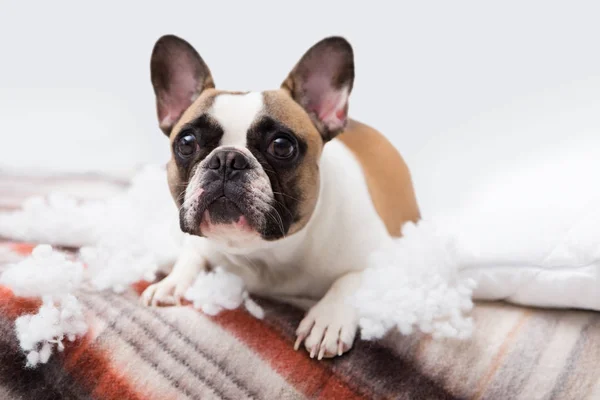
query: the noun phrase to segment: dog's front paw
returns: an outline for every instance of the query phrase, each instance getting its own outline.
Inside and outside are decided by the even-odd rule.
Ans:
[[[140,299],[142,303],[147,306],[158,306],[181,305],[181,301],[186,291],[193,283],[193,279],[177,277],[170,275],[162,280],[149,286],[143,293]]]
[[[322,300],[311,309],[300,323],[296,331],[297,339],[294,347],[296,351],[304,341],[305,348],[310,352],[310,358],[316,357],[320,360],[324,357],[328,358],[342,355],[352,347],[355,337],[357,329],[357,317],[356,312],[353,308],[342,301],[336,302],[330,302]]]

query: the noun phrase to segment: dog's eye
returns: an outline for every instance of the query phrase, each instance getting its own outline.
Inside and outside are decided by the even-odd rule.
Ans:
[[[181,157],[186,158],[192,156],[198,149],[198,144],[196,138],[193,134],[185,134],[178,139],[176,146],[176,151]]]
[[[268,148],[268,152],[273,156],[280,159],[286,159],[291,158],[294,154],[296,149],[295,145],[292,141],[285,137],[280,136],[275,138],[270,144]]]

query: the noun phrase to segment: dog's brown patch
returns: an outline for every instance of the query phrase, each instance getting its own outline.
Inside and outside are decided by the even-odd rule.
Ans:
[[[293,172],[294,183],[301,198],[299,203],[298,212],[299,218],[290,228],[288,234],[296,232],[306,225],[314,210],[318,198],[319,182],[319,161],[323,146],[323,140],[319,132],[304,109],[295,101],[287,91],[281,89],[263,92],[265,114],[280,122],[290,129],[308,145],[304,160]]]
[[[359,162],[363,170],[370,195],[376,210],[385,224],[390,235],[397,237],[401,236],[401,228],[404,223],[410,221],[416,222],[420,217],[420,213],[417,203],[409,170],[403,159],[395,148],[381,133],[370,127],[354,120],[350,120],[345,131],[333,140],[339,140],[350,149]]]

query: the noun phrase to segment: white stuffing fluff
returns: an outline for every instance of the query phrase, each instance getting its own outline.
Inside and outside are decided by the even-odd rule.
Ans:
[[[185,298],[193,303],[194,307],[201,310],[208,315],[215,315],[225,309],[232,310],[240,307],[243,303],[249,313],[259,319],[264,318],[264,310],[250,298],[243,281],[240,277],[232,273],[225,271],[222,267],[217,267],[213,271],[200,273],[195,282],[185,293]]]
[[[73,294],[76,289],[123,291],[131,284],[141,280],[154,280],[156,271],[174,263],[184,238],[178,226],[177,208],[170,197],[164,168],[148,166],[133,179],[131,187],[123,193],[109,199],[80,202],[60,194],[54,194],[47,199],[37,198],[28,201],[22,211],[0,214],[0,235],[23,240],[81,247],[78,258],[87,268],[44,245],[36,248],[32,256],[6,271],[0,278],[0,283],[12,288],[17,295],[44,296],[44,304],[37,315],[18,319],[17,334],[31,366],[47,361],[55,344],[61,350],[63,338],[74,338],[86,332],[81,308]],[[411,333],[415,327],[436,337],[468,337],[472,328],[471,320],[464,315],[472,306],[470,295],[472,291],[471,281],[458,279],[452,248],[446,237],[440,236],[432,225],[422,222],[417,226],[409,224],[405,228],[405,236],[373,255],[369,267],[364,273],[364,282],[353,301],[359,312],[362,338],[377,339],[391,329],[396,329],[405,334]],[[198,309],[211,315],[243,305],[254,317],[263,318],[264,312],[250,297],[241,278],[220,268],[200,275],[185,296]]]
[[[39,245],[33,251],[31,256],[17,263],[8,266],[0,278],[0,284],[9,287],[16,296],[29,297],[58,296],[67,293],[71,293],[79,287],[83,279],[84,268],[81,262],[68,260],[65,254],[54,251],[50,245]]]
[[[67,294],[62,296],[44,296],[42,305],[37,314],[20,316],[15,320],[16,331],[20,346],[27,355],[27,367],[35,367],[40,363],[44,364],[48,361],[55,347],[59,351],[64,350],[63,340],[67,340],[72,342],[86,333],[88,328],[79,301],[72,295]]]
[[[408,335],[418,329],[435,337],[468,338],[474,325],[468,314],[473,306],[472,299],[503,299],[521,304],[557,307],[573,307],[600,310],[600,252],[598,242],[600,219],[600,186],[596,184],[600,163],[596,153],[582,160],[586,150],[575,149],[559,164],[556,157],[536,163],[530,174],[520,180],[521,167],[508,177],[505,186],[494,181],[493,188],[480,188],[481,195],[454,217],[405,224],[402,238],[396,239],[372,255],[360,287],[350,301],[357,308],[362,339],[379,339],[392,329]],[[29,200],[21,211],[0,214],[0,236],[35,242],[82,247],[78,257],[88,268],[44,246],[38,247],[31,257],[8,268],[0,278],[0,284],[8,286],[18,295],[44,297],[43,305],[37,315],[20,317],[17,321],[17,333],[30,367],[47,361],[55,346],[60,350],[64,339],[72,340],[86,332],[82,309],[73,294],[77,288],[124,290],[127,286],[142,279],[152,280],[159,269],[172,264],[179,252],[183,236],[177,225],[177,209],[170,197],[164,168],[149,166],[134,178],[129,190],[108,200],[79,202],[59,194]],[[211,272],[201,274],[185,296],[197,308],[208,314],[245,306],[252,315],[262,319],[264,312],[248,295],[241,278],[218,268]],[[531,185],[544,182],[537,188],[532,196]],[[547,172],[552,164],[557,171]],[[586,146],[597,151],[598,146]]]
[[[55,251],[48,245],[40,245],[34,249],[31,256],[17,263],[8,266],[0,278],[0,284],[11,288],[15,295],[27,297],[42,297],[43,303],[38,312],[32,315],[24,315],[17,318],[15,322],[16,333],[21,348],[27,355],[27,367],[34,367],[41,363],[46,363],[56,347],[60,351],[64,350],[63,340],[73,341],[87,332],[87,327],[80,303],[72,293],[79,288],[83,280],[83,266],[80,262],[69,260],[65,254]]]
[[[157,271],[173,264],[178,254],[184,236],[178,226],[177,208],[170,196],[164,167],[148,166],[133,178],[131,186],[124,193],[108,199],[80,202],[56,192],[46,198],[38,197],[27,200],[22,210],[0,214],[0,235],[26,241],[43,242],[66,246],[81,247],[77,257],[79,261],[70,260],[64,253],[54,251],[50,245],[37,245],[31,256],[5,268],[0,276],[0,284],[11,288],[16,296],[43,297],[43,304],[37,314],[20,317],[16,322],[16,328],[21,347],[28,355],[28,367],[47,362],[55,346],[62,350],[64,337],[72,341],[87,331],[81,307],[73,293],[78,289],[123,291],[130,285],[141,280],[153,281]],[[264,312],[249,296],[240,278],[221,269],[200,276],[192,289],[188,293],[195,306],[213,316],[224,309],[234,309],[243,304],[256,318],[263,318]]]
[[[149,165],[134,177],[128,191],[108,199],[79,202],[70,197],[55,192],[46,198],[35,197],[26,201],[22,210],[0,214],[0,235],[20,240],[68,246],[82,247],[77,257],[81,262],[71,261],[62,253],[54,251],[49,245],[41,245],[35,248],[31,256],[18,263],[8,266],[0,277],[0,284],[7,286],[18,296],[43,297],[44,302],[38,314],[20,317],[16,322],[16,328],[21,347],[28,355],[28,366],[33,367],[48,360],[55,345],[61,351],[64,338],[72,340],[84,334],[87,329],[80,305],[73,294],[78,288],[97,290],[109,289],[120,292],[139,280],[154,280],[156,271],[172,263],[178,254],[182,236],[177,224],[177,209],[169,195],[165,169]]]
[[[440,232],[432,222],[422,221],[417,224],[407,223],[403,229],[403,237],[395,240],[371,256],[369,268],[364,271],[360,288],[350,300],[358,312],[362,339],[369,340],[381,338],[393,328],[405,335],[411,334],[416,328],[436,338],[444,337],[462,339],[470,337],[473,327],[472,319],[467,315],[473,306],[471,296],[475,285],[473,280],[460,278],[458,274],[458,265],[454,248],[450,237]]]
[[[21,211],[0,214],[0,236],[10,237],[14,239],[67,246],[81,247],[79,257],[86,265],[87,282],[98,290],[111,289],[119,293],[129,285],[143,279],[150,281],[154,279],[157,271],[173,263],[179,251],[182,235],[178,227],[177,209],[169,194],[165,169],[155,166],[147,166],[133,178],[131,186],[123,193],[106,200],[97,200],[81,202],[59,193],[53,193],[48,198],[36,197],[26,201]]]
[[[122,291],[128,286],[142,279],[149,281],[154,280],[157,271],[173,264],[180,250],[183,234],[179,229],[177,208],[170,195],[165,170],[161,168],[148,166],[133,178],[132,185],[122,196],[118,196],[108,201],[104,213],[106,220],[99,231],[98,239],[89,246],[81,247],[80,258],[86,263],[92,285],[99,290],[111,288],[118,292]]]

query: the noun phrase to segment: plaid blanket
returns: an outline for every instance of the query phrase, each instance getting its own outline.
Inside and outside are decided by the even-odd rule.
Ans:
[[[497,303],[480,303],[475,307],[476,332],[469,341],[435,340],[421,335],[403,336],[393,334],[378,342],[357,341],[353,350],[338,359],[319,361],[310,359],[305,351],[293,351],[294,331],[303,313],[291,307],[259,299],[266,312],[265,320],[257,320],[242,310],[223,312],[215,317],[206,316],[190,307],[148,308],[139,305],[138,296],[148,283],[140,282],[125,293],[79,293],[90,328],[86,337],[67,345],[64,352],[53,355],[49,362],[34,369],[27,369],[14,332],[14,320],[20,315],[36,312],[40,303],[37,299],[17,298],[6,288],[0,288],[0,399],[233,399],[388,399],[600,399],[600,316],[597,312],[538,310]],[[96,196],[123,189],[123,182],[77,177],[45,179],[0,175],[0,209],[17,208],[26,196],[58,190],[83,197]],[[0,245],[0,265],[32,252],[33,244],[17,243],[5,238]]]

